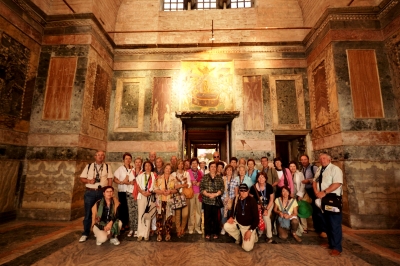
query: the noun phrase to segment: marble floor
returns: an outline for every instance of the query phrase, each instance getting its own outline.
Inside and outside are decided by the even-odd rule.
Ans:
[[[168,242],[157,242],[155,236],[148,241],[137,242],[135,238],[126,238],[126,233],[120,236],[121,244],[115,247],[108,242],[96,247],[94,236],[90,237],[85,243],[78,243],[82,228],[82,218],[71,222],[16,221],[0,225],[0,265],[148,265],[241,265],[341,265],[400,265],[400,230],[352,230],[343,226],[344,237],[343,242],[344,251],[340,257],[330,257],[327,251],[318,245],[325,242],[313,232],[302,236],[302,243],[297,243],[291,238],[284,241],[274,236],[273,244],[267,244],[264,237],[260,239],[252,252],[245,252],[228,236],[222,236],[218,239],[209,241],[205,240],[203,235],[188,235],[179,239],[175,236]]]

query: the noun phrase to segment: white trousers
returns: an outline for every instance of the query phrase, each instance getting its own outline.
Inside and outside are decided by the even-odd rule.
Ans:
[[[147,197],[141,195],[141,199],[139,199],[137,200],[138,204],[138,229],[137,233],[138,237],[142,237],[147,238],[149,237],[151,222],[150,220],[145,220],[147,219],[142,218],[143,214],[144,214],[147,203]]]
[[[245,241],[244,238],[245,233],[249,230],[250,226],[243,226],[238,223],[237,224],[236,218],[232,224],[228,223],[228,222],[224,224],[224,228],[227,233],[232,236],[235,240],[239,240],[240,234],[241,232],[242,236],[242,248],[246,251],[250,251],[253,249],[255,242],[259,241],[258,240],[258,237],[256,233],[256,230],[253,231],[251,235],[250,240]],[[239,228],[238,230],[237,226],[238,224]]]

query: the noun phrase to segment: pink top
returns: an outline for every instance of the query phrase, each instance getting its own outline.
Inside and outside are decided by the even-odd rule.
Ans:
[[[291,194],[294,194],[294,187],[293,182],[292,175],[289,169],[287,168],[285,168],[286,174],[288,181],[288,185],[291,191]],[[283,187],[285,184],[284,180],[285,178],[283,173],[283,171],[281,176],[278,176],[279,180],[278,187]]]
[[[189,172],[190,178],[191,178],[192,186],[194,193],[196,194],[200,193],[200,187],[196,185],[194,185],[193,181],[197,181],[196,180],[194,177],[192,169],[190,169],[186,172]],[[200,182],[203,176],[203,173],[199,170],[196,172],[198,173],[197,182]]]

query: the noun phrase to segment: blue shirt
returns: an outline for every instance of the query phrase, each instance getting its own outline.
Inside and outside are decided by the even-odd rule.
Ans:
[[[240,176],[235,177],[235,181],[236,179],[239,184],[240,187],[240,184],[244,183],[247,184],[248,188],[250,189],[253,184],[253,183],[250,177],[246,175],[245,174],[243,181],[244,182],[240,182]]]

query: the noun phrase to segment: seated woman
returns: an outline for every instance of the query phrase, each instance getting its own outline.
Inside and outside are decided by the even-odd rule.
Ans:
[[[274,204],[274,199],[275,197],[272,185],[268,184],[267,181],[266,173],[262,172],[258,172],[257,177],[257,183],[253,185],[250,189],[250,193],[256,200],[258,204],[258,209],[262,211],[263,218],[266,228],[265,227],[267,237],[266,240],[267,243],[272,243],[272,232],[271,215]],[[259,232],[260,237],[265,232]]]
[[[294,239],[298,242],[302,241],[296,234],[299,224],[299,220],[298,222],[297,215],[298,205],[296,200],[290,197],[290,190],[287,186],[283,186],[281,190],[281,196],[275,199],[275,203],[274,212],[278,215],[277,224],[278,234],[279,238],[283,239],[287,239],[288,235],[288,230],[290,230]]]
[[[172,220],[174,213],[169,203],[169,199],[179,191],[174,187],[177,185],[175,176],[171,175],[172,166],[168,163],[165,166],[163,175],[157,177],[154,191],[157,195],[157,219],[157,241],[162,241],[162,233],[165,232],[165,240],[169,241],[171,238],[170,232],[172,227]]]
[[[94,234],[96,238],[96,244],[100,245],[105,242],[110,238],[110,243],[115,245],[119,245],[120,243],[117,237],[119,233],[122,226],[122,222],[118,218],[118,209],[120,204],[118,200],[114,198],[114,188],[111,186],[105,186],[103,189],[103,198],[95,203],[92,208],[92,229]]]
[[[294,191],[295,197],[298,201],[302,200],[305,194],[305,186],[306,185],[301,182],[305,179],[303,173],[297,170],[297,164],[293,161],[292,160],[289,164],[289,168],[291,172],[293,177]],[[307,219],[305,218],[300,218],[300,222],[302,227],[303,227],[303,233],[306,234],[308,233],[307,224]]]

